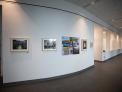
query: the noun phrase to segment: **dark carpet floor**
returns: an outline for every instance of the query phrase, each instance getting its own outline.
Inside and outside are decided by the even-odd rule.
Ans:
[[[103,63],[95,62],[95,67],[83,72],[79,74],[64,78],[48,81],[37,83],[25,85],[20,85],[5,87],[0,87],[0,92],[122,92],[122,54],[120,55],[115,57]]]

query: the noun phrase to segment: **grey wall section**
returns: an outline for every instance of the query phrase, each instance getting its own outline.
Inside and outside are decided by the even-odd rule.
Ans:
[[[0,5],[0,76],[2,76],[2,73],[1,70],[2,72],[1,67],[1,46],[2,34],[2,5]]]

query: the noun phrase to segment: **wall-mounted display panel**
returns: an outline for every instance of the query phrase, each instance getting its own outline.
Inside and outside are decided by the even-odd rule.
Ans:
[[[11,51],[15,51],[19,52],[23,51],[28,52],[29,51],[28,42],[29,44],[29,39],[27,38],[10,38],[10,45],[11,43],[10,47]]]
[[[43,47],[43,50],[56,50],[56,39],[43,39],[43,45],[42,43]]]
[[[63,54],[64,55],[75,54],[79,54],[79,38],[75,37],[70,37],[64,36],[63,35],[62,40]]]
[[[87,39],[82,39],[81,42],[81,49],[82,51],[87,49]]]
[[[90,42],[90,48],[93,48],[94,45],[93,42]]]

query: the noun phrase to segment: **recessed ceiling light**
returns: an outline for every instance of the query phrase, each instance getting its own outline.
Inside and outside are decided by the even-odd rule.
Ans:
[[[113,19],[110,21],[114,22],[116,20]]]
[[[93,1],[92,0],[91,5],[95,5],[95,3],[97,2]]]
[[[106,32],[103,32],[103,34],[106,34]]]

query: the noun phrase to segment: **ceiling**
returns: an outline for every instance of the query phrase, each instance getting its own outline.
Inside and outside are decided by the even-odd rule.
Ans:
[[[122,0],[64,0],[70,2],[79,6],[85,9],[99,18],[104,21],[118,30],[122,32]]]

